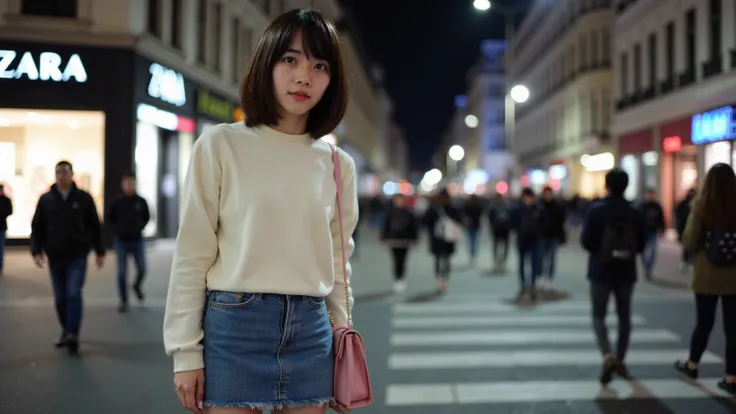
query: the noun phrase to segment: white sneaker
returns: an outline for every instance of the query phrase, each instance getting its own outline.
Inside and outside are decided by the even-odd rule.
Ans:
[[[399,294],[405,292],[407,288],[407,284],[406,281],[395,281],[394,284],[393,289],[395,293]]]

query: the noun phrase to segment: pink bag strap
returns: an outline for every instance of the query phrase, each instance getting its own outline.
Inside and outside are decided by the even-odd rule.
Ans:
[[[342,184],[341,165],[338,153],[334,145],[330,144],[332,152],[332,158],[334,174],[334,179],[336,187],[336,197],[338,221],[339,225],[341,247],[342,267],[345,286],[346,307],[348,320],[348,326],[352,327],[351,311],[349,301],[349,286],[347,270],[347,261],[344,237],[342,213],[343,189]]]

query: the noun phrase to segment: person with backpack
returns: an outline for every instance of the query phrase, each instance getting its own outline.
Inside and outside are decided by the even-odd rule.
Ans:
[[[497,273],[501,273],[505,272],[508,253],[509,241],[509,235],[512,228],[512,210],[510,205],[502,194],[497,194],[493,205],[489,212],[489,219],[492,237],[492,245],[493,267],[492,272]]]
[[[527,299],[536,300],[536,281],[541,272],[541,253],[542,229],[546,226],[545,212],[537,202],[534,192],[529,188],[523,188],[520,205],[515,209],[512,220],[514,230],[516,231],[519,262],[520,289],[516,301],[521,301]],[[531,272],[527,278],[526,263],[530,264]]]
[[[675,361],[675,369],[691,379],[698,378],[698,365],[705,350],[715,321],[718,302],[721,301],[723,325],[726,340],[725,361],[725,377],[718,383],[718,387],[731,394],[736,396],[736,213],[736,175],[730,165],[720,163],[713,166],[707,174],[702,188],[694,198],[682,238],[683,247],[694,259],[692,289],[695,295],[697,322],[691,338],[689,359],[685,362]]]
[[[639,210],[644,216],[647,234],[647,244],[641,258],[642,264],[645,270],[645,275],[648,280],[652,280],[652,274],[656,259],[659,239],[663,237],[665,229],[665,221],[662,206],[656,199],[656,193],[654,189],[648,189],[645,194],[645,200],[639,205]]]
[[[584,220],[581,236],[581,245],[589,254],[587,277],[590,283],[590,297],[592,308],[593,327],[599,348],[603,356],[603,365],[599,380],[602,385],[611,383],[614,373],[624,378],[630,378],[625,362],[631,331],[631,304],[634,288],[637,278],[637,256],[643,252],[647,239],[646,227],[644,217],[623,197],[629,182],[628,174],[620,168],[615,168],[607,173],[604,181],[609,195],[591,205]],[[606,321],[609,299],[613,294],[618,318],[618,341],[615,356],[610,346]]]
[[[407,285],[405,279],[406,260],[410,249],[416,243],[418,236],[418,225],[417,220],[413,212],[408,208],[406,197],[402,194],[396,194],[393,198],[393,206],[388,211],[381,236],[382,243],[391,249],[394,273],[394,289],[395,293],[403,293],[406,289]]]
[[[451,204],[451,197],[446,189],[442,188],[437,194],[432,204],[425,213],[423,220],[428,230],[430,243],[430,250],[435,260],[435,273],[437,281],[437,291],[441,293],[446,291],[451,267],[451,258],[455,251],[455,244],[461,240],[463,236],[463,231],[461,213]]]

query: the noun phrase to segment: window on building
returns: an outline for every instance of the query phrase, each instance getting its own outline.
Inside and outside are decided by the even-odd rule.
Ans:
[[[691,8],[686,13],[686,54],[687,58],[686,62],[688,71],[694,71],[696,67],[696,8]]]
[[[634,62],[633,74],[634,92],[636,93],[640,92],[641,88],[641,73],[642,69],[641,54],[641,44],[637,43],[634,47],[634,54],[633,58]]]
[[[579,46],[580,68],[582,70],[586,70],[588,63],[587,44],[587,40],[586,36],[582,35],[579,40]]]
[[[666,64],[667,76],[668,80],[674,78],[675,72],[675,41],[676,43],[675,34],[675,22],[669,22],[666,27]]]
[[[598,97],[596,93],[591,93],[590,100],[591,132],[598,132],[600,127],[599,122],[599,105]]]
[[[628,55],[625,51],[621,54],[620,61],[621,69],[620,71],[621,77],[620,81],[621,89],[620,93],[622,98],[624,98],[628,96],[629,89],[628,85],[629,75],[629,68]]]
[[[657,38],[656,33],[651,33],[648,38],[648,53],[649,67],[648,80],[650,88],[655,88],[657,84],[657,72],[658,68],[657,65],[658,59]]]
[[[161,4],[160,0],[148,0],[147,30],[151,34],[157,37],[161,37],[161,23],[160,19],[161,15]]]
[[[222,38],[221,33],[223,13],[223,7],[221,2],[215,3],[213,8],[214,34],[214,43],[213,47],[214,51],[214,66],[217,71],[222,71]]]
[[[236,83],[240,80],[241,74],[241,64],[240,57],[242,48],[240,44],[241,38],[241,26],[239,18],[235,17],[231,22],[231,60],[231,69],[233,81]]]
[[[182,4],[182,0],[171,0],[172,11],[171,34],[171,39],[172,45],[176,48],[181,50],[183,46],[181,29],[183,21]]]
[[[601,106],[602,116],[602,120],[601,131],[606,131],[610,130],[612,105],[611,104],[610,92],[606,87],[602,93]]]
[[[709,24],[710,30],[710,55],[711,59],[715,59],[721,55],[722,33],[722,0],[710,0],[710,20]]]
[[[610,31],[606,26],[601,30],[602,46],[602,61],[605,66],[609,66],[611,61],[611,36]]]
[[[590,34],[590,38],[591,54],[590,59],[592,67],[596,67],[600,64],[599,53],[599,37],[598,39],[599,34],[597,30],[593,30]]]
[[[21,13],[25,15],[32,15],[50,17],[73,18],[77,18],[77,0],[23,0],[21,4]]]
[[[208,31],[207,20],[208,8],[207,6],[208,0],[198,0],[197,27],[197,33],[198,37],[197,42],[197,59],[200,63],[205,64],[207,59],[206,59]]]

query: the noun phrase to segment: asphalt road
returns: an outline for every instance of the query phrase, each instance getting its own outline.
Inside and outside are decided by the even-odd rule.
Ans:
[[[677,249],[664,246],[657,272],[658,284],[638,283],[634,308],[634,333],[628,360],[635,382],[616,380],[608,389],[596,383],[601,363],[591,334],[584,255],[577,247],[567,246],[560,252],[556,285],[564,297],[532,307],[518,307],[510,302],[517,290],[515,274],[489,276],[488,243],[484,241],[477,267],[466,266],[467,257],[463,249],[456,255],[449,292],[439,299],[433,295],[432,263],[423,243],[410,257],[407,293],[397,296],[392,294],[389,255],[381,249],[371,231],[364,231],[358,257],[354,261],[355,321],[366,342],[376,403],[356,412],[385,414],[468,413],[520,414],[577,413],[716,414],[736,412],[736,406],[714,386],[722,372],[724,340],[718,321],[701,369],[702,380],[694,384],[680,379],[671,368],[675,358],[685,358],[694,321],[693,300],[685,289],[688,278],[677,271]],[[26,251],[7,252],[6,274],[0,280],[0,413],[182,413],[172,389],[171,361],[163,352],[161,328],[172,243],[160,242],[150,246],[146,304],[124,315],[117,314],[113,256],[102,270],[90,270],[85,291],[86,306],[81,358],[70,358],[51,347],[59,332],[52,307],[48,275],[32,267]],[[509,267],[515,269],[515,258],[512,254]]]

